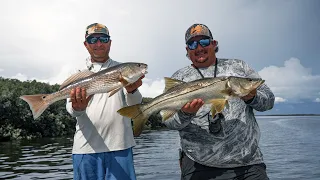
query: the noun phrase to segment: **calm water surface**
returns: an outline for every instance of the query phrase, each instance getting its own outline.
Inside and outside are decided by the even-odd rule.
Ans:
[[[268,174],[271,180],[305,180],[309,179],[320,180],[320,117],[262,117],[257,117],[262,134],[260,144],[267,167]],[[71,158],[72,138],[54,138],[52,139],[40,139],[29,141],[20,141],[0,143],[0,179],[66,179],[72,179],[73,175]],[[136,139],[137,145],[134,149],[134,156],[137,179],[172,180],[180,178],[178,160],[179,137],[176,131],[165,131],[150,131],[145,133],[140,137]]]

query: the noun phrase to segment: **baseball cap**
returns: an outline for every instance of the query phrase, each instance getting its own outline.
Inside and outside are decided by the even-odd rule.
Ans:
[[[86,38],[91,35],[93,34],[100,33],[105,34],[109,36],[110,36],[109,33],[109,32],[108,28],[104,25],[99,23],[94,23],[92,24],[91,24],[86,27],[86,31],[85,38]]]
[[[197,24],[199,23],[195,24],[194,24],[190,26],[187,30],[185,34],[185,43],[186,43],[192,38],[196,36],[206,36],[210,38],[211,39],[213,39],[212,34],[210,30],[207,26],[203,24]]]

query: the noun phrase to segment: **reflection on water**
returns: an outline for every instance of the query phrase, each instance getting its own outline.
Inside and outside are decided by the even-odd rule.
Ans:
[[[70,154],[72,147],[72,143],[71,139],[67,138],[68,139],[40,139],[32,141],[18,141],[1,143],[0,156],[0,177],[7,179],[35,179],[33,178],[42,179],[64,179],[73,176],[71,156]]]
[[[9,179],[50,179],[54,180],[61,179],[72,179],[73,175],[71,154],[73,138],[44,138],[30,141],[18,141],[1,143],[0,156],[0,178]],[[150,131],[143,134],[138,138],[136,139],[137,145],[134,149],[134,157],[137,179],[149,179],[153,178],[158,179],[179,179],[179,170],[177,158],[178,156],[179,138],[177,132],[173,131]]]
[[[271,180],[298,179],[320,179],[320,121],[319,117],[258,117],[258,121],[262,135],[260,144],[267,167],[268,174]],[[45,138],[29,141],[22,141],[6,142],[0,143],[0,179],[66,179],[73,179],[71,152],[72,148],[72,138],[61,138],[43,139]],[[137,145],[134,149],[134,157],[137,179],[174,180],[180,179],[180,171],[178,161],[178,150],[180,141],[177,131],[172,131],[165,130],[161,131],[152,131],[146,132],[136,139]]]

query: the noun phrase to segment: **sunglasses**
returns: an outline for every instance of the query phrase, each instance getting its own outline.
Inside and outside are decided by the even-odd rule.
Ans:
[[[101,43],[108,43],[110,39],[110,37],[108,36],[92,37],[90,37],[90,36],[86,38],[86,40],[89,44],[93,44],[97,43],[97,42],[99,39]]]
[[[211,41],[209,40],[211,39],[202,39],[198,41],[191,41],[187,43],[189,49],[191,50],[195,50],[198,46],[199,43],[202,47],[206,47],[209,46]]]

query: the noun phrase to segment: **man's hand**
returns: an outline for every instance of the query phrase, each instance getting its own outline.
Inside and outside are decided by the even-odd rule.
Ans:
[[[197,112],[204,103],[205,102],[201,99],[194,99],[194,100],[185,104],[181,109],[183,112],[192,114]]]
[[[142,77],[132,84],[124,87],[126,88],[126,89],[128,93],[130,93],[139,88],[142,84],[142,80],[145,76],[144,74]]]
[[[253,91],[252,91],[247,95],[241,98],[242,99],[245,101],[249,101],[253,99],[256,95],[257,91],[255,88]]]
[[[76,88],[71,90],[70,94],[70,98],[72,103],[72,108],[76,111],[81,111],[85,110],[88,104],[88,103],[91,99],[93,95],[90,95],[87,99],[86,94],[86,90],[87,89],[83,88],[82,89],[78,87]]]

